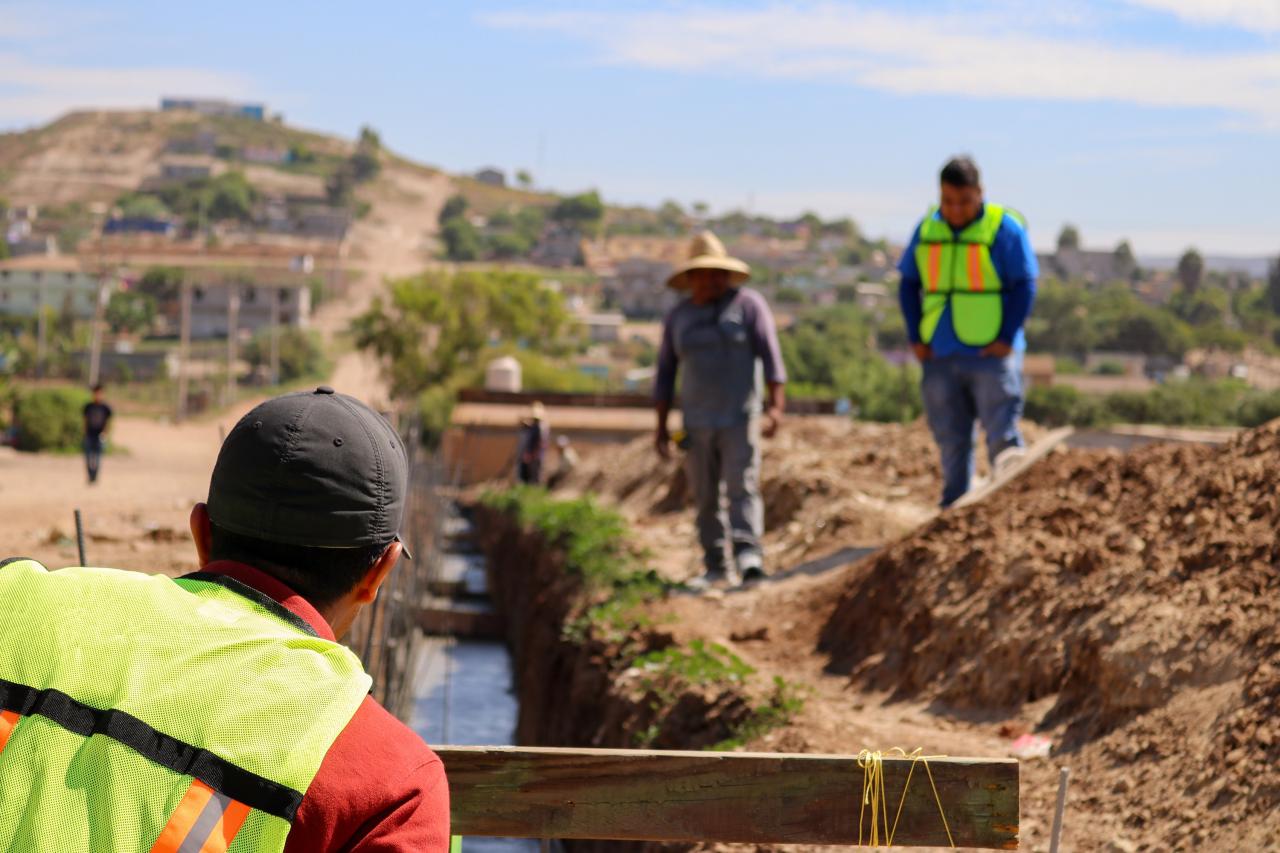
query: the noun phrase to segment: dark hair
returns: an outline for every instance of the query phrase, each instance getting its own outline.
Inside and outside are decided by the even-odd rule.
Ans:
[[[946,163],[941,172],[940,178],[942,183],[957,187],[977,187],[981,185],[979,169],[971,157],[964,155],[954,157]]]
[[[98,383],[93,385],[91,390],[96,393],[102,391],[104,387],[102,383]]]
[[[275,543],[231,532],[211,523],[211,538],[210,557],[214,560],[232,560],[255,567],[283,582],[314,605],[323,606],[331,604],[355,587],[385,550],[390,543],[349,548],[328,548]]]

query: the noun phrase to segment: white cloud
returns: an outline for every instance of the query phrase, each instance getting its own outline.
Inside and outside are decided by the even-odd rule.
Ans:
[[[13,126],[44,121],[72,109],[85,108],[155,106],[162,94],[205,96],[243,97],[253,92],[252,84],[245,75],[192,68],[108,68],[74,67],[34,62],[12,53],[0,53],[0,114],[5,125]]]
[[[1053,36],[1023,17],[1025,30],[1010,29],[1008,19],[980,13],[923,15],[870,9],[846,4],[825,3],[798,7],[776,5],[744,11],[695,7],[653,12],[494,13],[481,19],[492,26],[553,31],[593,44],[604,63],[691,72],[752,74],[764,77],[836,81],[902,94],[950,94],[974,97],[1119,102],[1145,106],[1220,109],[1280,130],[1280,53],[1199,54],[1185,50],[1114,45],[1070,36]]]
[[[1131,5],[1171,14],[1182,20],[1198,24],[1222,24],[1257,33],[1280,33],[1280,2],[1276,0],[1125,0]]]

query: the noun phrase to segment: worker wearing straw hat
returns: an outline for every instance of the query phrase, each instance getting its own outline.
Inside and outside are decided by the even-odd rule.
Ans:
[[[546,418],[545,408],[540,401],[534,401],[520,424],[517,473],[518,481],[523,484],[540,485],[542,478],[542,465],[549,442],[549,429]]]
[[[780,426],[784,405],[783,387],[786,377],[772,314],[762,295],[742,286],[750,277],[748,264],[729,256],[718,238],[708,231],[693,238],[688,260],[669,277],[667,285],[686,294],[665,318],[654,389],[657,414],[656,448],[664,458],[670,455],[669,413],[674,399],[677,372],[681,370],[681,410],[687,441],[687,468],[696,505],[698,535],[703,551],[705,573],[693,583],[702,587],[723,582],[731,585],[762,573],[763,506],[759,489],[760,454],[759,435],[772,436]],[[768,391],[761,419],[760,369]],[[727,497],[727,525],[721,497]]]

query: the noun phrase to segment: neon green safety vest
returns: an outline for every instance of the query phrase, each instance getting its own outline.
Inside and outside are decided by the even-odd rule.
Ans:
[[[950,317],[958,340],[965,345],[981,347],[991,343],[998,337],[1003,317],[1002,284],[990,257],[990,247],[1007,211],[1000,206],[985,203],[983,216],[957,234],[945,221],[935,216],[937,208],[932,208],[921,225],[914,257],[922,280],[922,315],[919,331],[921,340],[927,344],[931,342],[945,309],[950,305]]]
[[[71,568],[50,572],[32,560],[0,562],[0,852],[53,851],[60,853],[277,853],[283,849],[291,822],[327,751],[358,708],[371,684],[357,657],[340,644],[318,638],[305,622],[269,598],[232,579],[199,573],[180,579],[100,568]]]

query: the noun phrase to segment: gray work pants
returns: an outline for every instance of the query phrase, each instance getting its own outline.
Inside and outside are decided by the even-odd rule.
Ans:
[[[735,562],[739,571],[762,566],[760,539],[763,532],[763,506],[759,487],[760,469],[759,422],[754,418],[748,422],[725,428],[690,428],[686,462],[697,514],[697,527],[706,569],[711,572],[723,572],[726,567],[726,529],[723,502],[727,497],[728,508],[727,519]]]

